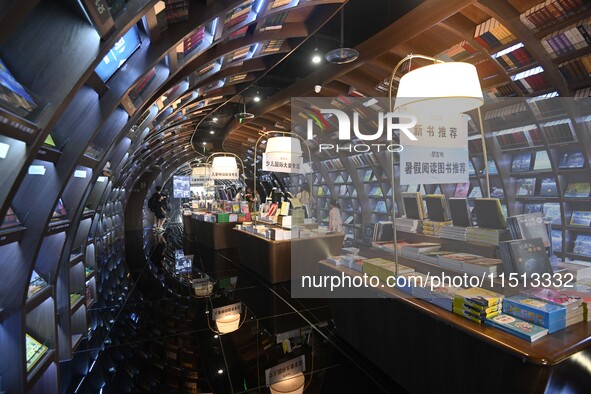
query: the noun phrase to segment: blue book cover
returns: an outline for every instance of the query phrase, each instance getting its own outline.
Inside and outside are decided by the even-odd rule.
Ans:
[[[485,325],[493,327],[514,335],[520,338],[533,342],[548,334],[548,330],[547,329],[533,324],[529,322],[513,316],[504,314],[501,314],[485,320]]]
[[[540,196],[556,196],[558,195],[556,182],[554,178],[544,178],[541,183],[540,192]]]
[[[572,225],[581,226],[585,226],[589,227],[591,224],[591,212],[589,211],[573,211],[571,218],[570,224]]]
[[[531,152],[526,152],[524,153],[519,153],[514,155],[512,160],[511,171],[514,172],[526,172],[531,170],[531,156],[532,156]]]
[[[522,295],[517,295],[506,298],[503,303],[503,312],[507,314],[537,325],[547,328],[549,333],[553,333],[566,327],[566,308],[562,306],[549,303]]]

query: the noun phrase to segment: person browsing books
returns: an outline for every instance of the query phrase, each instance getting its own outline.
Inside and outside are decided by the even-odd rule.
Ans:
[[[342,219],[341,215],[340,206],[336,199],[331,199],[329,204],[331,208],[329,212],[329,221],[328,230],[341,233],[343,231],[342,226]]]

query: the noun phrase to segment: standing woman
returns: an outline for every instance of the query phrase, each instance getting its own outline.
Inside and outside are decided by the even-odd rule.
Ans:
[[[309,184],[305,183],[304,183],[301,188],[299,193],[297,193],[296,197],[305,208],[309,218],[311,211],[311,206],[314,202],[313,198],[311,196]]]
[[[330,199],[330,206],[331,208],[329,212],[329,223],[328,230],[341,233],[343,232],[342,223],[342,219],[341,215],[340,206],[336,199]]]

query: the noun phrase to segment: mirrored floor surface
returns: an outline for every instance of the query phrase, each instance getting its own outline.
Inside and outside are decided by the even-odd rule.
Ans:
[[[338,337],[331,319],[331,312],[326,300],[291,298],[289,283],[270,285],[239,264],[236,249],[217,251],[197,246],[185,239],[181,224],[173,223],[161,234],[148,229],[126,233],[126,265],[117,288],[112,288],[111,303],[93,311],[94,331],[88,347],[78,352],[92,352],[93,363],[77,387],[70,386],[69,392],[94,393],[152,392],[159,393],[269,393],[265,378],[265,371],[283,362],[303,356],[305,365],[304,393],[404,393],[404,390]],[[240,305],[241,311],[237,329],[224,335],[211,317],[213,312],[232,305]]]

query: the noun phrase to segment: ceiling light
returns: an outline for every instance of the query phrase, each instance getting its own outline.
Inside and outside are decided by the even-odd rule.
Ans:
[[[359,56],[359,52],[356,49],[344,47],[344,8],[341,8],[340,16],[341,18],[340,44],[339,48],[334,49],[325,54],[325,58],[327,62],[335,64],[344,64],[352,62],[356,60]]]
[[[205,142],[201,143],[205,146],[207,143],[208,142]]]
[[[217,372],[219,373],[217,374],[223,374],[224,373],[223,369],[219,369]]]
[[[212,120],[214,121],[212,122],[217,122],[218,120],[217,116],[216,118],[215,116]]]
[[[210,133],[211,135],[215,134],[214,130],[211,130]]]

